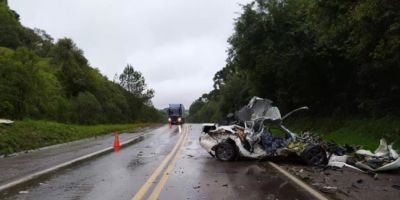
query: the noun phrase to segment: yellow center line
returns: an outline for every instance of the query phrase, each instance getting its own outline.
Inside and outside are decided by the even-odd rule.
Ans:
[[[159,182],[151,194],[148,200],[157,200],[161,192],[161,191],[164,187],[175,166],[181,152],[181,148],[184,144],[186,140],[187,136],[187,132],[186,131],[185,137],[178,151],[175,156],[171,162],[168,166],[166,170],[161,178]]]
[[[174,147],[173,149],[162,162],[159,166],[152,174],[142,186],[132,199],[133,200],[141,200],[146,193],[152,185],[156,180],[159,175],[165,167],[166,165],[171,159],[178,149],[178,147],[180,147],[185,135],[184,132],[182,132],[178,141]]]

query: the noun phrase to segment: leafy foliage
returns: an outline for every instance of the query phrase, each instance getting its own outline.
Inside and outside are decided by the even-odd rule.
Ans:
[[[19,16],[0,1],[0,118],[22,119],[24,118],[53,120],[61,122],[87,124],[110,123],[123,123],[139,121],[159,121],[163,119],[163,114],[151,106],[150,99],[154,96],[154,91],[146,88],[143,76],[131,66],[125,74],[134,77],[128,81],[136,81],[128,88],[115,83],[109,80],[98,71],[90,66],[82,50],[78,48],[71,39],[65,38],[56,41],[43,30],[25,28],[18,21]]]
[[[154,95],[154,90],[150,89],[147,89],[147,84],[145,83],[145,79],[142,75],[141,72],[135,70],[132,66],[132,65],[128,64],[125,68],[123,72],[119,77],[120,83],[120,85],[128,91],[140,98],[146,99],[146,101],[150,100]]]
[[[243,6],[243,14],[235,20],[235,31],[229,39],[230,47],[226,66],[214,75],[214,90],[202,96],[201,101],[195,101],[191,107],[190,114],[194,121],[209,121],[211,116],[217,116],[221,118],[247,101],[252,96],[258,96],[271,99],[276,102],[283,112],[298,106],[307,105],[311,107],[311,114],[317,116],[338,115],[336,116],[357,115],[380,117],[387,115],[398,116],[400,112],[400,56],[400,3],[396,1],[384,0],[380,1],[370,0],[347,1],[343,0],[334,1],[316,0],[256,0],[251,3]],[[210,111],[210,106],[215,106],[216,110]]]

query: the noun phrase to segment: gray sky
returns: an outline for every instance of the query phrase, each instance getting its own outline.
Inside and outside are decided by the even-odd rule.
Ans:
[[[36,27],[44,30],[56,39],[65,37],[72,38],[79,48],[83,50],[92,67],[97,68],[111,80],[116,73],[120,74],[127,63],[132,64],[134,68],[142,72],[149,87],[155,89],[155,96],[152,103],[158,108],[167,107],[169,103],[182,103],[188,108],[192,102],[202,94],[211,91],[213,83],[212,79],[215,73],[224,66],[228,48],[227,39],[233,32],[234,18],[238,17],[241,10],[240,4],[246,4],[251,0],[155,0],[149,1],[125,0],[9,0],[9,6],[19,14],[23,25],[32,28]]]

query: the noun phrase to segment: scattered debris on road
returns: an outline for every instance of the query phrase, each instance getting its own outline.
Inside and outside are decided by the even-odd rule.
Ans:
[[[283,162],[279,164],[289,172],[333,199],[341,199],[345,200],[356,199],[371,199],[372,196],[376,199],[398,199],[400,187],[400,171],[389,171],[385,173],[381,173],[377,177],[375,173],[361,173],[357,170],[346,167],[341,168],[326,166],[312,166],[297,164],[296,166],[289,162],[287,163]]]
[[[392,185],[392,188],[399,190],[400,190],[400,185]]]
[[[368,150],[360,149],[354,152],[354,155],[332,156],[328,162],[328,166],[336,167],[341,168],[345,166],[364,172],[377,172],[384,171],[395,170],[400,168],[400,159],[398,154],[393,148],[393,144],[388,145],[385,139],[381,139],[379,147],[373,153]]]
[[[272,101],[255,97],[248,104],[234,114],[235,119],[231,119],[227,125],[211,124],[203,124],[203,129],[199,141],[201,146],[212,156],[222,161],[231,161],[239,158],[270,159],[284,159],[282,165],[287,171],[303,180],[321,192],[335,199],[367,199],[371,197],[378,197],[382,199],[397,199],[400,188],[400,169],[400,158],[398,154],[393,148],[393,144],[388,145],[385,139],[381,139],[379,147],[373,152],[363,149],[359,146],[341,145],[323,140],[311,132],[306,132],[299,134],[294,133],[282,125],[284,119],[293,113],[308,107],[302,107],[294,110],[282,117],[278,108],[272,105]],[[293,165],[290,155],[294,155],[304,161],[308,165]],[[280,129],[285,135],[280,137],[273,133],[276,128]],[[376,174],[384,171],[388,173]],[[226,183],[222,187],[229,187]],[[246,174],[252,174],[249,170]]]
[[[337,144],[333,142],[327,142],[310,132],[306,132],[299,134],[294,133],[283,125],[283,120],[295,112],[308,109],[306,106],[295,109],[282,117],[278,108],[272,105],[272,100],[253,97],[248,104],[235,113],[228,115],[231,119],[227,120],[228,125],[210,124],[204,124],[201,136],[199,137],[200,144],[211,156],[216,157],[222,161],[231,161],[241,157],[260,159],[278,156],[284,156],[295,155],[299,157],[309,165],[320,166],[326,165],[332,167],[343,168],[344,166],[355,169],[361,172],[375,172],[400,169],[400,159],[398,154],[393,148],[393,144],[388,145],[384,139],[380,139],[380,144],[377,150],[373,153],[370,151],[347,145],[343,146]],[[277,128],[281,130],[285,135],[283,136],[276,136],[271,132]]]
[[[322,186],[320,190],[321,191],[325,193],[333,193],[337,192],[338,188],[337,187],[327,186]]]

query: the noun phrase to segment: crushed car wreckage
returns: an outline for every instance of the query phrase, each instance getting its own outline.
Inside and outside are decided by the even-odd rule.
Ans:
[[[203,129],[199,141],[201,146],[214,157],[222,161],[230,161],[242,157],[260,159],[275,156],[281,156],[296,155],[308,164],[316,166],[324,165],[341,168],[345,166],[364,172],[373,172],[400,169],[400,158],[397,152],[393,148],[393,144],[388,145],[384,139],[381,139],[379,147],[373,153],[367,150],[355,148],[349,145],[341,146],[333,142],[325,142],[315,135],[309,132],[298,134],[291,131],[283,125],[283,121],[289,116],[294,113],[301,110],[308,110],[307,106],[298,108],[281,117],[281,113],[277,107],[272,105],[272,100],[253,97],[248,104],[234,114],[229,114],[228,117],[235,119],[228,121],[228,125],[210,124],[203,124]],[[270,132],[273,127],[281,130],[285,136],[275,136]]]
[[[283,120],[295,112],[308,109],[308,107],[301,107],[294,110],[282,117],[278,108],[272,105],[273,101],[257,97],[253,97],[248,104],[235,113],[236,120],[230,123],[230,125],[221,126],[217,124],[204,124],[202,134],[199,139],[201,146],[208,151],[211,155],[216,157],[222,161],[230,161],[240,157],[254,158],[259,159],[271,156],[286,156],[292,154],[299,156],[308,164],[313,165],[322,165],[327,163],[329,158],[333,154],[342,155],[342,151],[339,146],[333,147],[308,132],[299,135],[291,131],[283,125]],[[279,129],[286,134],[283,136],[274,136],[269,129],[274,127]],[[266,126],[271,128],[264,128]]]

